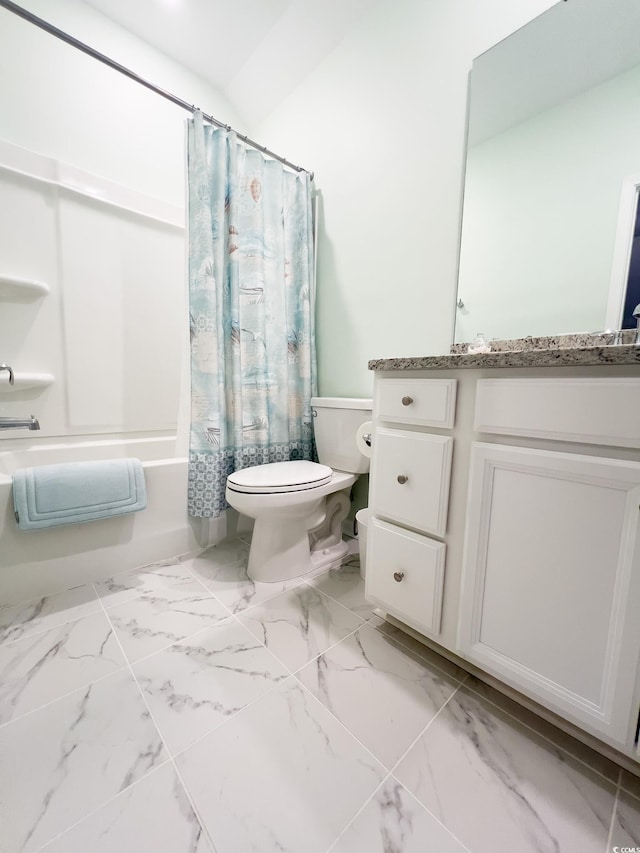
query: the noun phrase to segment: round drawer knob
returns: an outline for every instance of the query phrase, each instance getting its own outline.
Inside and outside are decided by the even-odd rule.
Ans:
[[[408,476],[403,474],[401,474],[397,476],[397,482],[400,484],[405,484],[408,480]]]
[[[402,397],[402,405],[405,406],[409,406],[414,402],[412,397],[410,396],[406,396]]]
[[[404,572],[400,571],[396,571],[393,575],[395,581],[399,583],[400,582],[404,579]]]

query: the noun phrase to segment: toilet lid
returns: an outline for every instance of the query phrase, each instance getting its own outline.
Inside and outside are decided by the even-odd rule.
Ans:
[[[230,474],[227,479],[227,486],[235,491],[247,493],[278,493],[303,490],[317,487],[329,482],[332,476],[332,469],[328,466],[308,461],[285,461],[287,462],[270,463],[243,469]]]

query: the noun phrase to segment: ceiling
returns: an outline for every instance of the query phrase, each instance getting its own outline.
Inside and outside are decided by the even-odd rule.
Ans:
[[[340,42],[346,33],[366,11],[381,0],[240,0],[95,0],[82,1],[205,79],[225,95],[242,118],[254,127],[274,109]]]

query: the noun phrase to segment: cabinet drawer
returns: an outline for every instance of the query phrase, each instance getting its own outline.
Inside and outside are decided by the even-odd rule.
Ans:
[[[418,433],[379,427],[374,432],[370,504],[374,515],[381,516],[442,538],[446,530],[453,437]]]
[[[446,545],[417,534],[403,530],[374,518],[370,525],[367,550],[366,596],[387,612],[422,632],[438,634],[440,627]]]
[[[450,429],[454,426],[456,386],[456,380],[404,379],[384,379],[377,379],[374,397],[374,409],[377,419]]]
[[[615,446],[640,447],[640,378],[614,378],[484,379],[478,380],[474,429],[480,432],[532,437]]]

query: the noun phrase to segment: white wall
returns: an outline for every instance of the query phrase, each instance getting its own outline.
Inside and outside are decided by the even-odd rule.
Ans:
[[[110,187],[104,180],[95,180],[95,201],[0,169],[2,232],[0,239],[0,274],[45,280],[52,292],[42,300],[23,301],[5,289],[0,296],[0,362],[11,363],[17,372],[52,373],[56,380],[49,390],[19,392],[0,385],[0,414],[16,416],[34,413],[41,420],[41,433],[3,433],[3,439],[41,441],[52,435],[114,434],[175,429],[181,405],[181,452],[185,453],[188,410],[188,321],[184,233],[104,204],[99,199]],[[118,185],[113,191],[119,199],[141,193],[143,206],[168,209],[173,220],[184,221],[185,179],[185,111],[12,14],[0,8],[0,143],[9,143],[5,150],[26,149],[48,158],[52,172],[74,173],[56,164],[71,164],[87,186],[93,176]],[[226,100],[203,81],[86,6],[66,0],[24,0],[25,7],[160,86],[232,123],[238,118]]]
[[[473,58],[553,4],[548,0],[481,0],[384,0],[352,28],[343,41],[259,127],[248,128],[254,137],[314,171],[322,197],[318,300],[318,339],[321,394],[369,395],[373,383],[366,362],[375,357],[421,355],[446,351],[452,339],[458,255],[468,72]],[[178,205],[184,194],[182,171],[183,133],[181,111],[0,9],[0,75],[10,81],[0,93],[0,138],[37,150]],[[28,8],[75,34],[142,74],[233,124],[239,124],[231,107],[199,80],[86,7],[64,0],[25,0]]]
[[[184,205],[184,121],[189,113],[5,10],[0,8],[0,139],[33,150],[178,206]],[[20,0],[23,7],[116,60],[148,80],[234,125],[239,118],[227,100],[207,83],[84,4],[66,0]]]
[[[326,395],[368,396],[373,386],[367,360],[380,357],[417,356],[446,352],[452,342],[460,224],[468,75],[473,58],[552,5],[548,0],[383,0],[253,133],[294,161],[315,171],[322,196],[318,292],[319,391]]]

